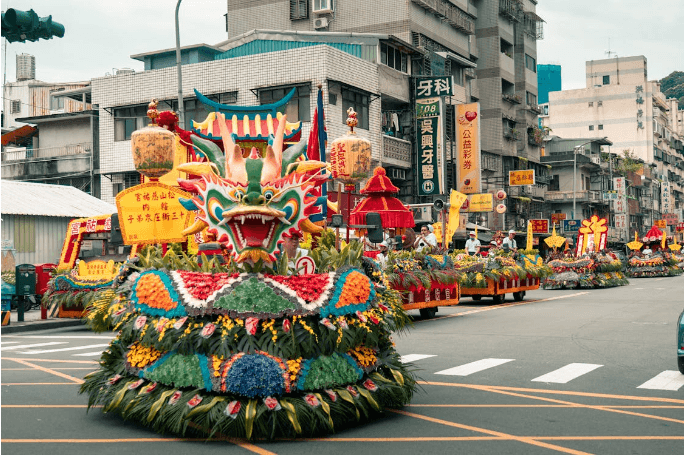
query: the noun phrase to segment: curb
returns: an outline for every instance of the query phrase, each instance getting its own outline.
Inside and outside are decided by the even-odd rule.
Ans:
[[[78,326],[83,324],[80,319],[65,319],[61,321],[53,321],[21,322],[14,322],[7,326],[3,326],[0,331],[0,334],[7,334],[32,331],[52,329],[65,327]]]

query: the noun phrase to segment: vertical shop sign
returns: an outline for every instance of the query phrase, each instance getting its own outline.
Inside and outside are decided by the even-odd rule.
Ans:
[[[456,115],[458,152],[458,191],[467,194],[482,193],[481,186],[480,127],[479,116],[480,107],[479,103],[457,105]]]
[[[419,194],[423,196],[441,194],[441,188],[440,184],[442,183],[439,156],[441,152],[442,144],[440,132],[440,119],[441,115],[440,102],[438,98],[416,100],[418,136],[418,176]]]

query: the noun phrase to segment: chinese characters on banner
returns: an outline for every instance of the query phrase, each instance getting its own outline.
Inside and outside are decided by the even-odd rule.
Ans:
[[[525,170],[509,171],[509,186],[535,185],[535,173],[533,169],[529,170]]]
[[[622,213],[624,214],[616,214],[613,216],[614,222],[615,227],[618,232],[619,233],[626,232],[628,228],[627,221],[627,214]]]
[[[661,213],[671,213],[674,208],[672,201],[671,186],[669,182],[661,182],[661,203],[662,201]]]
[[[419,195],[436,195],[444,193],[443,156],[442,126],[443,124],[441,102],[439,98],[416,100],[416,108],[418,135],[418,169]]]
[[[613,189],[616,193],[616,198],[612,200],[614,209],[615,230],[617,238],[621,240],[626,240],[628,236],[628,221],[629,219],[626,186],[626,181],[625,177],[613,178]]]
[[[489,193],[482,194],[473,194],[468,196],[469,205],[466,210],[468,212],[489,212],[493,211],[493,195]]]
[[[126,245],[173,242],[182,242],[187,239],[181,233],[194,219],[195,213],[184,208],[178,201],[178,197],[191,198],[190,194],[177,188],[159,183],[148,183],[132,187],[119,193],[116,198],[122,237]]]
[[[457,132],[456,137],[458,148],[458,191],[467,194],[481,193],[480,138],[480,127],[479,116],[480,108],[479,103],[457,105],[456,110],[456,120]]]
[[[674,226],[675,224],[676,226],[679,221],[678,215],[675,213],[666,213],[662,214],[663,219],[665,220],[667,225]]]
[[[58,269],[72,269],[80,251],[82,244],[82,238],[85,233],[102,233],[111,231],[111,215],[104,215],[88,218],[74,219],[69,224],[61,254]]]
[[[551,220],[554,225],[559,224],[562,220],[566,220],[567,216],[567,214],[563,213],[552,213],[551,216]]]
[[[549,231],[549,219],[531,219],[530,222],[532,229],[533,234],[547,234]]]
[[[454,96],[453,87],[453,76],[433,76],[431,77],[418,77],[416,80],[416,99],[422,99],[446,96]]]

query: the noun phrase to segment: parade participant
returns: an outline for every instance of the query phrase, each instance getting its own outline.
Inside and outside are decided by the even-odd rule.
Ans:
[[[510,231],[509,229],[509,236],[504,239],[502,244],[504,247],[508,247],[511,251],[517,252],[517,243],[515,239],[515,234],[516,234],[515,230],[511,229]]]
[[[433,232],[433,227],[430,225],[424,225],[421,229],[421,231],[414,242],[414,246],[417,252],[420,252],[426,248],[431,247],[436,247],[437,243],[437,239]]]
[[[308,254],[308,251],[299,247],[299,245],[302,239],[302,232],[295,232],[289,237],[285,237],[283,244],[283,251],[287,254],[288,258],[288,268],[296,273],[295,268],[295,261],[299,258]]]
[[[465,246],[466,253],[471,256],[473,256],[480,253],[481,244],[479,240],[476,239],[474,231],[469,232],[469,239],[466,241]]]
[[[647,244],[644,248],[642,252],[643,255],[649,257],[654,253],[650,247],[650,244]]]
[[[380,251],[380,252],[375,258],[376,261],[380,266],[383,270],[385,268],[387,260],[388,249],[388,245],[387,241],[383,241],[382,243],[378,244]]]

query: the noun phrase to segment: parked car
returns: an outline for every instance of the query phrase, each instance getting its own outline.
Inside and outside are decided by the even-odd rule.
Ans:
[[[684,375],[684,310],[679,316],[677,327],[677,345],[678,365],[679,371]]]

